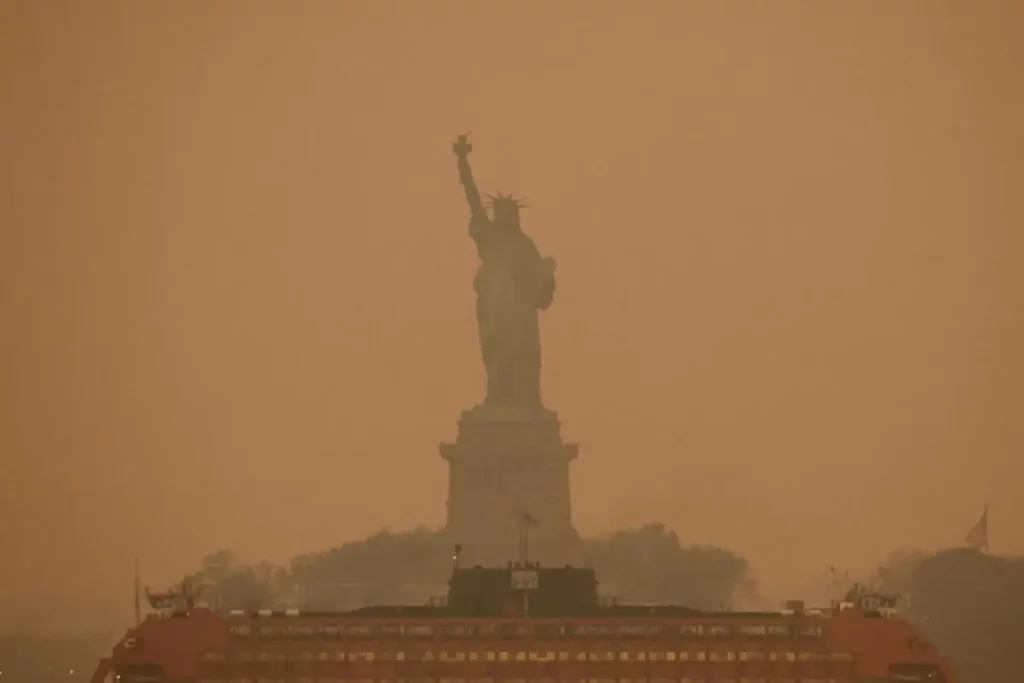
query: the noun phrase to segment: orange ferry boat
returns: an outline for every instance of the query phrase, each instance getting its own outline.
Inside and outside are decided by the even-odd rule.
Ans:
[[[456,558],[447,596],[422,606],[380,606],[333,613],[267,610],[218,612],[198,605],[190,590],[150,598],[151,604],[162,609],[127,632],[95,670],[90,683],[876,683],[894,681],[956,682],[952,667],[912,624],[895,614],[895,599],[856,588],[826,610],[812,610],[795,600],[778,612],[710,612],[675,606],[631,606],[600,598],[592,568],[545,568],[533,563],[512,563],[500,568],[459,568]]]

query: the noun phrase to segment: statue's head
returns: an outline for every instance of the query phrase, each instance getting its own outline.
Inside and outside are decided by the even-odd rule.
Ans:
[[[520,209],[526,208],[521,199],[515,197],[511,195],[505,195],[499,192],[497,195],[488,195],[488,206],[491,210],[493,224],[499,228],[504,228],[520,230]]]

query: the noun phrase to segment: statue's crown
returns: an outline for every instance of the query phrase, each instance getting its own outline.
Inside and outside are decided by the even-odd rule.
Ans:
[[[499,192],[495,195],[487,194],[487,207],[492,209],[511,208],[519,209],[524,208],[528,208],[528,205],[524,203],[522,199],[509,194],[507,195]]]

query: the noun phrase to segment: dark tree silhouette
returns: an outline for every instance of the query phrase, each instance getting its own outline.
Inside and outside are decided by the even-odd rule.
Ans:
[[[968,549],[953,549],[930,555],[919,552],[897,554],[877,572],[878,581],[884,589],[901,592],[906,598],[902,610],[916,622],[940,650],[952,658],[965,683],[1019,683],[1024,680],[1024,580],[1024,559],[996,557]]]
[[[361,541],[347,542],[331,550],[294,557],[288,570],[262,565],[258,567],[243,566],[230,551],[219,551],[204,558],[200,569],[190,579],[205,586],[206,599],[223,608],[263,605],[290,605],[306,609],[342,610],[369,604],[421,604],[431,597],[445,594],[451,569],[451,549],[441,533],[422,527],[401,534],[382,530]],[[745,561],[730,552],[709,546],[683,546],[674,532],[657,523],[583,542],[599,577],[625,603],[674,603],[709,609],[728,607],[738,594],[752,594],[753,584]]]
[[[652,523],[633,530],[622,530],[604,537],[585,541],[586,549],[601,581],[613,591],[622,603],[671,603],[705,609],[718,609],[734,606],[737,598],[754,597],[755,589],[746,561],[731,552],[710,546],[683,546],[675,533],[662,524]]]

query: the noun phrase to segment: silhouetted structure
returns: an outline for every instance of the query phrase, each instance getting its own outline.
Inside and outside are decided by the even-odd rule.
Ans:
[[[487,376],[486,394],[483,403],[463,413],[455,443],[441,445],[441,455],[450,463],[447,530],[452,539],[464,543],[473,563],[499,563],[514,555],[518,538],[518,554],[534,556],[548,563],[579,562],[579,541],[570,519],[569,464],[577,455],[577,445],[563,443],[556,412],[545,409],[541,394],[541,347],[538,314],[552,303],[555,287],[554,260],[542,257],[534,242],[520,229],[520,200],[502,193],[490,198],[490,216],[485,208],[467,159],[472,147],[465,136],[460,136],[453,147],[470,210],[469,234],[475,242],[481,263],[473,284],[477,297],[476,309],[482,355]]]
[[[476,309],[481,349],[487,377],[487,391],[483,406],[507,409],[513,407],[534,411],[542,410],[540,382],[541,352],[538,311],[547,309],[553,301],[555,283],[553,259],[543,258],[533,241],[521,229],[520,217],[521,201],[510,195],[489,196],[492,215],[487,214],[467,160],[472,147],[464,135],[452,147],[457,157],[460,179],[465,191],[470,210],[469,234],[476,244],[481,263],[473,284],[477,297]]]

